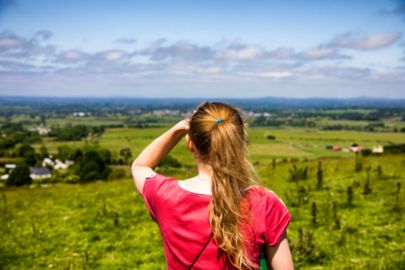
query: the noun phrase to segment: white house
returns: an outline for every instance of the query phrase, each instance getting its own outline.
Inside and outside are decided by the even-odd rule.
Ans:
[[[39,134],[40,135],[49,135],[47,134],[51,131],[50,130],[44,127],[39,126],[39,127],[36,128],[36,130]]]
[[[45,167],[49,166],[52,167],[55,165],[54,161],[50,158],[44,158],[42,162],[42,166]]]
[[[39,179],[50,178],[51,176],[51,172],[48,168],[44,167],[30,167],[30,173],[31,171],[30,177],[33,179]]]
[[[54,164],[53,168],[58,170],[61,169],[67,169],[69,166],[65,163],[64,163],[58,159],[55,160],[55,166]]]
[[[383,146],[379,145],[377,146],[373,146],[372,149],[372,153],[378,153],[380,154],[384,152]]]
[[[16,168],[16,164],[5,164],[5,167],[6,171],[11,171],[15,169]]]
[[[53,160],[51,155],[49,158],[44,158],[42,162],[42,166],[45,167],[51,167],[58,170],[61,169],[66,169],[70,166],[74,164],[74,161],[70,160],[66,160],[65,163],[58,159]]]
[[[363,148],[359,146],[352,146],[349,148],[351,152],[360,153],[362,152]]]
[[[16,164],[6,164],[5,167],[7,169],[11,169],[11,170],[16,168]]]

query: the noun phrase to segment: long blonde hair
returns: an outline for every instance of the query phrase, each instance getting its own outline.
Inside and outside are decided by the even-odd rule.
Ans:
[[[207,102],[198,107],[191,118],[189,134],[191,140],[197,149],[202,161],[210,165],[213,170],[213,177],[211,186],[212,196],[212,200],[210,208],[210,225],[219,248],[226,253],[229,262],[235,267],[239,269],[252,269],[254,265],[249,259],[244,248],[244,237],[241,232],[240,226],[245,214],[241,209],[242,196],[243,190],[255,183],[255,176],[253,166],[247,158],[247,135],[244,123],[238,110],[226,104],[217,102]]]

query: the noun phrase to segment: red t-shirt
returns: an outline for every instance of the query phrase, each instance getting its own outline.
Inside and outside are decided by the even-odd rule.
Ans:
[[[211,201],[211,195],[196,193],[181,188],[176,179],[157,174],[146,179],[142,194],[146,205],[152,217],[157,223],[160,228],[166,257],[167,269],[187,269],[195,259],[211,236],[211,229],[209,223],[209,205]],[[245,248],[251,261],[256,263],[259,268],[260,253],[264,245],[273,246],[278,244],[290,221],[291,216],[288,210],[281,200],[272,192],[261,187],[253,187],[246,190],[245,194],[249,195],[248,206],[251,213],[249,222],[241,226],[241,231],[245,239]],[[212,239],[194,265],[192,269],[233,269],[229,264],[223,254]]]

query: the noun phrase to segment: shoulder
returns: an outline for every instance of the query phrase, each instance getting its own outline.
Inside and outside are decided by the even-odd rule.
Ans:
[[[285,215],[289,215],[289,211],[286,205],[278,195],[273,191],[264,187],[260,186],[251,187],[248,192],[250,204],[253,210],[253,212],[260,216],[265,217],[267,216],[279,218]]]
[[[253,186],[247,189],[247,191],[249,195],[249,197],[255,200],[265,201],[271,203],[280,203],[284,205],[285,207],[284,203],[276,193],[270,189],[264,187],[259,185],[255,186]]]
[[[160,199],[161,195],[167,193],[164,191],[168,190],[167,185],[173,178],[167,177],[163,175],[159,174],[155,172],[153,172],[144,176],[144,183],[141,194],[148,209],[153,219],[156,220],[157,216],[160,206]]]
[[[146,191],[150,190],[155,192],[162,188],[163,186],[174,182],[176,179],[172,177],[167,176],[154,172],[151,173],[146,175],[145,177],[145,181],[142,192],[143,195]]]

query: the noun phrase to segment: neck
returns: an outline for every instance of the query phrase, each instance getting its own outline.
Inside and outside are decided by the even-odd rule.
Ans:
[[[197,159],[196,162],[198,173],[199,178],[202,180],[208,180],[210,181],[213,174],[212,171],[212,167],[208,164],[204,163],[201,161]]]

